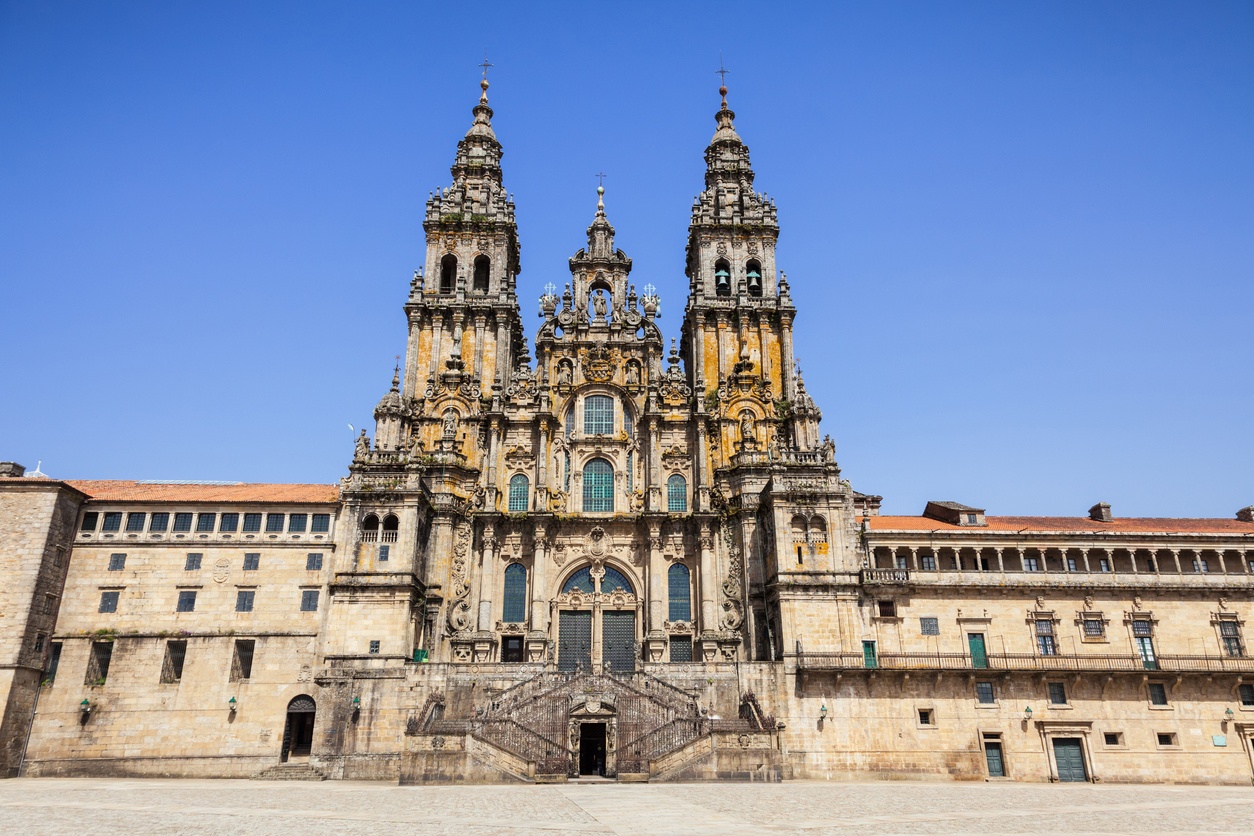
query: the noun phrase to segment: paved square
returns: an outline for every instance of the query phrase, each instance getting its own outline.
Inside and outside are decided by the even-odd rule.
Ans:
[[[303,830],[340,834],[685,834],[700,835],[783,833],[833,834],[1066,833],[1254,833],[1254,788],[1240,787],[938,783],[894,782],[872,783],[697,784],[402,787],[383,783],[351,782],[300,783],[233,780],[17,779],[0,782],[0,820],[6,833],[41,834],[85,833],[286,834]]]

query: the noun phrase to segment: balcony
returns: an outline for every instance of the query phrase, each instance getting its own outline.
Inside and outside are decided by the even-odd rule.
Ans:
[[[1254,673],[1254,658],[1194,655],[1162,655],[1150,663],[1135,655],[1080,655],[988,654],[983,659],[960,653],[877,653],[847,652],[808,652],[799,650],[796,655],[798,670],[810,672],[838,672],[867,670],[961,672],[992,671],[1015,672],[1040,672],[1061,671],[1102,673],[1111,672],[1218,673]]]
[[[910,582],[910,573],[908,569],[886,568],[862,568],[861,573],[861,584],[868,585],[903,584]]]

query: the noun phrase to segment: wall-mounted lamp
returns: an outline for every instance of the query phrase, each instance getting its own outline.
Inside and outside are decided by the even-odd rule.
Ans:
[[[92,707],[92,706],[88,698],[84,698],[80,704],[80,725],[85,724],[88,720]]]
[[[828,713],[828,709],[824,703],[820,708],[819,712],[820,716],[820,719],[826,719]]]
[[[236,713],[238,706],[238,702],[235,696],[231,696],[228,702],[228,706],[229,712],[232,716]]]
[[[1033,714],[1033,710],[1030,706],[1026,706],[1024,710],[1023,717],[1024,722],[1030,722]]]
[[[356,723],[360,715],[360,696],[354,696],[352,702],[352,721]]]
[[[1230,707],[1225,710],[1224,715],[1224,722],[1227,723],[1233,721],[1235,717],[1234,711]]]

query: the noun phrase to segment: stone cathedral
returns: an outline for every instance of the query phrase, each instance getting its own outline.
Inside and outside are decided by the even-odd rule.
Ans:
[[[919,516],[881,516],[880,497],[854,491],[842,475],[792,351],[796,310],[775,253],[780,232],[774,203],[760,191],[724,87],[683,260],[690,287],[678,338],[667,340],[657,322],[661,299],[616,243],[602,189],[564,288],[546,287],[533,347],[524,336],[518,286],[522,251],[484,79],[470,128],[458,143],[449,185],[432,194],[425,208],[426,261],[408,286],[406,353],[338,485],[59,480],[0,463],[0,757],[5,775],[131,775],[498,782],[827,779],[880,776],[1043,781],[1250,781],[1254,775],[1254,666],[1243,635],[1254,608],[1254,507],[1226,519],[1120,519],[1105,502],[1076,517],[1000,517],[954,501],[931,501]]]

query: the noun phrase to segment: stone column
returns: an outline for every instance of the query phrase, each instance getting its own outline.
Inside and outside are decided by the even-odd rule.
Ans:
[[[794,362],[792,335],[792,319],[790,315],[781,314],[781,371],[784,394],[790,400],[795,398],[794,383]]]
[[[441,369],[440,361],[442,346],[443,316],[436,314],[432,314],[432,327],[431,350],[430,365],[429,376],[438,376]]]
[[[544,633],[548,631],[547,569],[547,554],[548,544],[545,527],[537,524],[533,539],[533,563],[531,597],[531,631]]]
[[[479,610],[478,615],[478,631],[485,632],[492,630],[492,601],[494,597],[496,585],[496,554],[499,543],[495,537],[493,527],[489,525],[485,529],[483,539],[482,563]]]
[[[649,598],[649,632],[655,634],[661,634],[663,627],[663,616],[666,599],[666,588],[664,584],[665,567],[663,566],[662,541],[660,537],[660,530],[656,528],[650,528],[648,545],[649,544],[650,593]]]
[[[1177,574],[1182,574],[1182,573],[1178,550],[1173,549],[1169,551],[1174,564],[1175,570]]]
[[[703,527],[699,538],[700,552],[700,572],[702,632],[714,633],[717,628],[717,618],[716,614],[718,585],[716,560],[714,552],[714,540],[708,528]]]
[[[486,317],[482,314],[477,314],[474,318],[475,346],[474,365],[472,373],[483,378],[484,358],[485,353],[484,338],[486,322]]]

